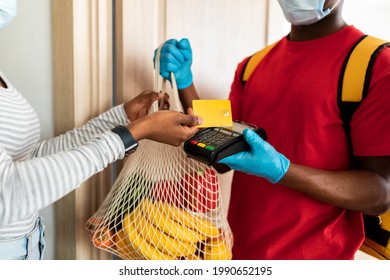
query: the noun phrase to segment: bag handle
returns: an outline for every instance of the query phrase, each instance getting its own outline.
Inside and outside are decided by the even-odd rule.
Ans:
[[[154,91],[159,92],[165,92],[167,80],[160,75],[160,62],[161,50],[164,43],[161,43],[156,52],[155,64],[154,87]],[[173,72],[170,72],[172,94],[170,96],[170,101],[172,101],[176,111],[183,112],[183,109],[179,96],[176,80]],[[155,112],[159,111],[158,101],[156,101],[152,104],[150,112]]]

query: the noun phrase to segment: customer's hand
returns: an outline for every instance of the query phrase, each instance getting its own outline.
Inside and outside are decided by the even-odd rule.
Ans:
[[[273,183],[278,182],[285,174],[289,168],[290,162],[285,156],[275,150],[273,146],[272,146],[253,131],[249,129],[245,129],[243,133],[245,141],[251,146],[251,150],[234,154],[219,161],[219,163],[227,164],[231,168],[245,173],[262,177]]]
[[[176,111],[165,110],[163,111],[159,111],[137,120],[131,123],[128,127],[132,134],[136,140],[147,139],[175,146],[179,146],[183,142],[194,135],[198,130],[197,125],[203,124],[203,119],[197,116],[180,113]]]
[[[174,73],[178,89],[180,90],[189,87],[193,81],[191,69],[192,61],[192,50],[188,39],[185,38],[179,41],[174,39],[167,40],[164,44],[161,49],[160,62],[160,75],[166,79],[170,81],[170,72]],[[156,54],[157,50],[155,50],[154,56],[153,60],[155,65]]]
[[[129,101],[124,104],[124,109],[127,115],[129,120],[132,122],[147,115],[148,115],[150,108],[154,101],[159,100],[160,104],[160,108],[165,110],[169,109],[169,101],[168,103],[169,96],[165,93],[159,93],[152,91],[144,91],[136,97]]]

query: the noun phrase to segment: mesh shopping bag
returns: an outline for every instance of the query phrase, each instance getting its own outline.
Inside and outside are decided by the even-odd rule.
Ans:
[[[210,260],[231,259],[231,250],[233,243],[233,237],[223,210],[219,181],[216,171],[212,167],[188,158],[184,151],[182,146],[176,147],[148,140],[141,140],[137,151],[129,156],[109,193],[97,211],[86,223],[86,228],[91,234],[91,240],[96,247],[125,259],[175,260],[200,259]],[[170,93],[171,107],[182,112],[182,108],[178,95],[175,78],[171,73],[171,84]],[[159,49],[156,56],[155,79],[155,91],[166,90],[166,82],[159,75]],[[158,106],[156,102],[151,108],[151,112],[158,110]]]

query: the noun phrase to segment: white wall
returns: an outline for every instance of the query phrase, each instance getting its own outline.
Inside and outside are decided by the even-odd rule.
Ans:
[[[348,24],[351,24],[360,29],[367,34],[379,37],[390,41],[390,28],[389,30],[390,22],[389,14],[390,8],[390,1],[386,0],[373,0],[369,1],[365,0],[345,0],[344,4],[343,15]]]
[[[25,97],[37,112],[41,123],[42,137],[45,138],[53,136],[53,131],[52,80],[51,39],[51,21],[50,0],[18,0],[18,14],[8,27],[0,31],[1,44],[0,45],[0,69],[11,82]],[[45,259],[54,259],[54,219],[53,217],[54,207],[50,206],[43,210],[41,213],[46,223],[46,232],[47,250],[45,255]]]

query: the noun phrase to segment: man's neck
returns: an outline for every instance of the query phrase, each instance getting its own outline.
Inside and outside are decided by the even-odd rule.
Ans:
[[[339,13],[336,13],[336,9],[335,11],[323,19],[316,23],[309,25],[302,25],[298,26],[294,25],[291,26],[291,31],[288,38],[292,41],[306,41],[310,40],[317,39],[327,36],[339,31],[347,26],[347,23],[343,19]]]

